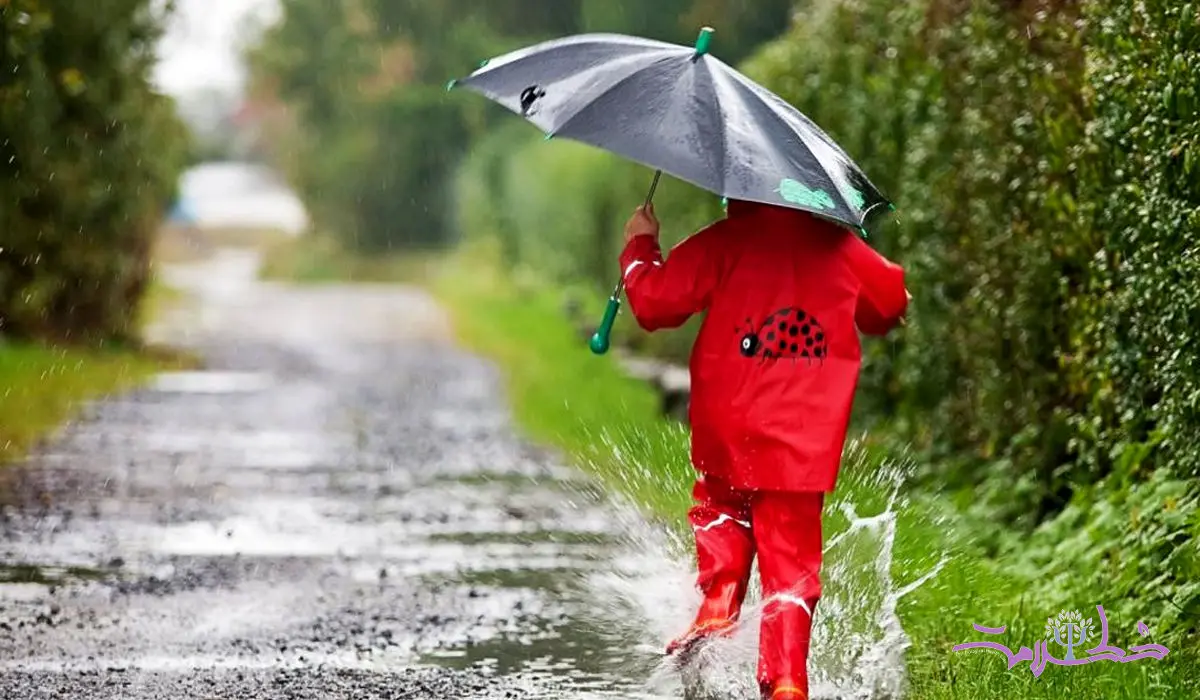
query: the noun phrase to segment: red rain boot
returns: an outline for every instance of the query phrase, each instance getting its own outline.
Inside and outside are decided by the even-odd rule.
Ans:
[[[744,595],[744,587],[739,580],[711,587],[703,601],[694,621],[687,632],[669,643],[666,651],[667,655],[677,655],[681,658],[686,658],[696,651],[700,643],[714,636],[725,636],[731,634],[736,627],[741,601]]]

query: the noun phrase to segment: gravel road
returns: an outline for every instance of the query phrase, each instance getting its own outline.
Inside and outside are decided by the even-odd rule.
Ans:
[[[254,253],[225,250],[209,261],[166,269],[169,282],[189,291],[189,300],[154,329],[155,338],[195,349],[205,360],[204,371],[161,375],[152,387],[94,404],[27,462],[0,475],[0,698],[640,698],[657,659],[650,649],[686,618],[687,571],[666,559],[651,530],[598,496],[579,476],[514,437],[494,369],[450,343],[444,317],[423,292],[397,287],[288,287],[257,282]],[[638,606],[596,588],[600,577],[635,592],[654,619],[639,619]]]

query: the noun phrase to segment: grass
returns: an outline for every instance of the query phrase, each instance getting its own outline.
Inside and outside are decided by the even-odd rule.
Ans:
[[[18,460],[41,438],[47,435],[74,414],[82,402],[133,387],[165,368],[187,364],[188,360],[165,351],[149,349],[114,348],[106,349],[60,348],[36,344],[0,343],[0,464]]]
[[[687,431],[658,417],[656,398],[648,387],[624,377],[611,358],[596,358],[563,317],[560,297],[550,291],[518,288],[487,264],[465,253],[450,259],[430,285],[450,311],[458,336],[467,346],[494,359],[502,369],[516,419],[531,439],[556,447],[610,488],[622,492],[660,521],[681,531],[693,474],[687,461]],[[912,645],[907,654],[910,698],[1071,698],[1075,700],[1170,698],[1184,697],[1197,668],[1197,653],[1177,648],[1163,661],[1150,659],[1124,664],[1104,662],[1081,667],[1050,667],[1037,679],[1024,662],[1010,670],[998,651],[952,651],[955,645],[972,641],[997,641],[1015,650],[1044,638],[1044,618],[1058,612],[1034,606],[1037,582],[1018,579],[1004,563],[984,558],[972,542],[971,533],[991,524],[969,522],[937,496],[909,494],[910,503],[900,511],[893,575],[902,583],[931,568],[944,553],[949,559],[934,580],[900,601],[899,612]],[[864,447],[851,451],[834,499],[855,503],[861,514],[878,507],[883,493],[878,477],[893,457]],[[1113,645],[1145,643],[1134,632],[1136,621],[1110,618]],[[973,631],[972,624],[1009,627],[1006,634],[992,639]],[[1079,600],[1077,606],[1087,617],[1104,592],[1096,592],[1096,600]],[[831,534],[845,525],[831,508],[826,528]]]

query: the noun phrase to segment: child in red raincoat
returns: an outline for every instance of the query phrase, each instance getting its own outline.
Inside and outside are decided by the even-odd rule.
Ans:
[[[825,495],[835,486],[861,362],[859,332],[882,336],[902,321],[909,300],[902,268],[884,259],[853,233],[801,211],[741,201],[729,201],[728,216],[678,244],[663,261],[653,206],[638,209],[626,226],[626,246],[620,257],[629,305],[640,326],[648,331],[677,327],[695,313],[707,312],[690,358],[692,461],[698,472],[689,518],[695,534],[702,604],[690,630],[670,645],[667,653],[683,652],[709,635],[731,631],[738,618],[754,560],[757,554],[764,598],[758,679],[765,697],[780,700],[808,698],[807,662],[813,614],[821,591],[821,518]]]

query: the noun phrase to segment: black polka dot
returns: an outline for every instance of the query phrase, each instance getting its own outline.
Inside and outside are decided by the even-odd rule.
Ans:
[[[818,332],[815,337],[818,342],[820,342],[824,341],[825,337],[823,332]]]
[[[770,331],[767,336],[767,340],[772,342],[775,340],[776,336],[774,331]]]
[[[810,356],[809,350],[805,350],[801,352],[801,356],[805,358],[811,357]]]
[[[815,343],[814,339],[812,338],[808,338],[806,342],[807,346],[809,347],[813,347]]]
[[[781,351],[786,350],[787,344],[785,340],[781,339],[779,342],[779,347]]]
[[[798,321],[803,322],[806,317],[806,313],[802,310],[797,310],[796,317]]]
[[[799,331],[798,327],[796,326],[791,326],[788,331],[789,335],[792,337],[796,337]]]
[[[764,322],[764,327],[771,326],[774,322],[774,315],[772,315],[767,317],[767,318]]]
[[[809,336],[810,330],[811,330],[809,325],[804,325],[802,329],[801,329],[803,334],[807,336],[808,334]]]
[[[790,350],[793,354],[798,351],[798,347],[797,344],[793,344],[790,346]]]
[[[824,348],[818,347],[813,351],[815,357],[820,358],[825,354]]]
[[[787,323],[785,321],[781,321],[778,325],[778,329],[782,332],[782,331],[786,331],[787,327]]]

